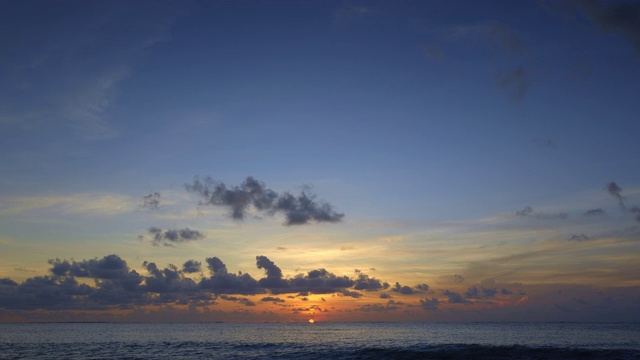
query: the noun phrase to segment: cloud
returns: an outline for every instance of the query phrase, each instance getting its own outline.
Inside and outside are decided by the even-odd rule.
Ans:
[[[359,311],[368,312],[389,312],[394,311],[400,309],[399,303],[396,303],[392,301],[394,300],[390,300],[386,305],[378,304],[369,304],[363,305],[358,308]]]
[[[411,287],[407,286],[401,286],[397,281],[395,285],[395,286],[390,289],[394,292],[395,292],[406,295],[409,295],[414,293],[414,291]]]
[[[381,290],[389,288],[389,284],[385,282],[384,283],[376,278],[372,278],[365,274],[360,273],[356,279],[353,288],[357,290],[374,291]]]
[[[531,217],[539,219],[567,219],[569,214],[565,213],[557,213],[553,214],[541,212],[535,212],[530,206],[526,206],[526,207],[520,210],[516,211],[516,215],[523,217]]]
[[[343,296],[356,298],[360,298],[362,295],[363,294],[356,291],[344,290],[338,293]]]
[[[248,294],[254,294],[263,293],[265,290],[260,287],[257,281],[248,274],[238,274],[228,273],[226,266],[219,258],[215,257],[207,258],[205,260],[211,273],[210,277],[201,279],[199,285],[201,289],[215,293]]]
[[[224,295],[224,294],[220,296],[221,299],[229,301],[238,302],[246,306],[256,306],[256,304],[254,302],[247,298],[241,298],[232,296]]]
[[[461,296],[459,293],[447,290],[445,290],[442,294],[448,297],[448,303],[456,304],[458,303],[465,304],[469,302]]]
[[[615,198],[616,198],[621,208],[625,209],[624,199],[621,194],[622,188],[620,188],[615,182],[611,182],[609,183],[608,183],[606,188],[608,193]]]
[[[587,241],[592,239],[592,238],[584,234],[573,234],[567,239],[570,241]]]
[[[465,298],[483,299],[486,298],[494,298],[495,296],[498,292],[496,288],[488,288],[482,287],[478,288],[474,286],[470,288],[464,293]]]
[[[406,286],[402,286],[400,283],[396,282],[396,284],[390,289],[394,292],[405,295],[411,295],[411,294],[427,292],[429,290],[429,286],[426,284],[419,284],[412,288],[413,287]]]
[[[282,279],[282,271],[274,262],[270,260],[265,256],[256,256],[256,264],[259,269],[265,269],[267,278],[274,279]]]
[[[591,217],[602,216],[606,215],[606,213],[603,209],[599,208],[595,208],[597,209],[591,209],[587,211],[582,215],[586,217]]]
[[[134,199],[124,196],[116,194],[88,193],[82,193],[82,194],[47,196],[17,197],[2,199],[3,203],[3,209],[0,209],[0,214],[6,215],[19,214],[40,210],[50,210],[59,211],[76,214],[92,214],[115,215],[123,213],[133,212],[137,206]]]
[[[579,3],[587,16],[603,31],[622,33],[635,49],[640,53],[640,3],[636,2],[620,1],[608,1],[582,0]]]
[[[161,269],[153,262],[144,261],[143,265],[147,270],[151,276],[145,277],[145,285],[144,290],[148,292],[161,293],[178,293],[193,292],[197,291],[197,284],[192,280],[185,277],[183,272],[178,270],[176,266],[170,264],[167,268]]]
[[[438,299],[436,298],[430,298],[432,299],[425,298],[423,301],[421,298],[420,302],[422,309],[426,311],[434,311],[438,309],[439,304],[440,304]]]
[[[225,264],[217,256],[204,259],[210,274],[194,281],[189,275],[201,271],[202,263],[193,259],[185,261],[181,267],[170,264],[162,268],[152,261],[145,261],[141,264],[145,271],[141,274],[130,268],[125,260],[114,254],[103,257],[80,261],[53,259],[49,261],[50,266],[49,275],[30,278],[20,284],[8,278],[0,279],[0,308],[8,309],[85,310],[134,309],[145,305],[186,305],[195,306],[214,305],[216,299],[237,302],[246,306],[255,306],[254,300],[234,295],[254,295],[268,293],[274,294],[262,297],[261,302],[285,303],[284,299],[272,296],[279,293],[298,294],[287,296],[305,301],[311,301],[311,294],[335,294],[343,297],[364,298],[362,291],[375,291],[389,288],[388,284],[360,272],[353,279],[346,276],[339,276],[321,268],[286,279],[277,265],[265,256],[256,256],[256,268],[265,270],[265,277],[257,280],[246,273],[230,273]],[[411,293],[428,291],[427,284],[420,284],[410,289]],[[409,294],[398,282],[395,287],[402,293]],[[389,306],[396,307],[399,303],[389,302]],[[89,286],[87,280],[93,280],[93,286]],[[379,297],[390,299],[388,294]]]
[[[290,284],[285,280],[283,278],[281,269],[272,261],[265,256],[256,256],[256,265],[258,269],[264,269],[266,273],[266,278],[259,279],[258,283],[261,287],[265,288],[277,293],[280,291],[285,291],[285,289],[290,288]]]
[[[170,28],[179,16],[173,5],[161,2],[145,3],[90,3],[81,1],[61,4],[47,2],[40,4],[40,11],[49,15],[46,22],[40,21],[29,4],[18,2],[3,7],[5,25],[14,35],[14,41],[5,44],[3,61],[0,65],[0,72],[4,81],[4,94],[10,94],[8,100],[12,105],[0,110],[0,118],[9,118],[11,124],[30,131],[53,127],[66,131],[70,128],[74,134],[88,140],[111,138],[118,135],[118,129],[109,122],[108,111],[116,100],[121,83],[132,74],[137,66],[150,52],[153,45],[170,39]],[[118,33],[118,40],[113,42],[113,35]],[[29,43],[29,47],[20,46]],[[75,16],[64,16],[71,13]]]
[[[193,260],[187,260],[183,265],[183,269],[181,270],[185,273],[193,273],[200,272],[201,270],[201,263],[197,261]]]
[[[310,271],[306,274],[299,274],[290,280],[290,286],[296,291],[304,291],[317,294],[324,294],[338,292],[344,289],[352,287],[355,283],[354,281],[346,276],[338,276],[323,269],[319,269]]]
[[[54,275],[61,276],[69,275],[70,276],[95,278],[96,279],[116,279],[120,281],[127,278],[130,274],[134,274],[135,283],[139,283],[141,279],[135,272],[130,273],[126,262],[116,254],[106,256],[101,259],[97,259],[85,260],[80,262],[56,259],[48,261],[52,266],[51,271]]]
[[[315,195],[303,190],[300,195],[296,196],[286,192],[280,195],[274,191],[265,187],[264,183],[260,182],[249,175],[241,185],[228,188],[224,183],[217,182],[208,176],[202,180],[197,176],[191,184],[186,184],[185,188],[190,192],[199,194],[201,199],[201,205],[225,206],[231,208],[231,218],[238,220],[243,220],[250,209],[273,215],[280,212],[286,216],[285,225],[297,225],[306,224],[312,221],[319,222],[340,222],[345,215],[334,211],[332,205],[315,201]]]
[[[159,208],[161,194],[158,192],[154,192],[144,196],[142,197],[143,202],[142,207],[146,209],[155,210]]]
[[[629,209],[629,212],[635,215],[635,218],[637,222],[640,222],[640,208],[636,206],[634,206]]]
[[[162,245],[164,246],[171,247],[175,245],[173,244],[188,242],[203,239],[205,236],[197,230],[193,230],[188,228],[180,229],[171,229],[163,230],[160,228],[154,227],[148,228],[148,232],[151,237],[151,242],[153,246],[158,246]]]
[[[525,42],[517,32],[501,22],[495,21],[488,21],[472,24],[464,24],[455,26],[449,29],[448,33],[454,40],[467,40],[484,43],[490,49],[505,55],[515,56],[530,55],[526,48]],[[514,101],[519,101],[524,98],[529,88],[529,75],[524,65],[520,65],[512,69],[497,68],[496,85],[506,94],[508,98]]]
[[[504,50],[515,53],[522,51],[525,47],[524,42],[516,33],[516,32],[500,22],[494,21],[487,24],[484,29],[487,37],[494,45]]]
[[[529,81],[525,69],[521,66],[520,66],[510,71],[501,73],[497,76],[497,84],[500,89],[504,91],[508,98],[515,101],[521,101],[525,96],[529,87]]]
[[[622,189],[614,182],[610,182],[606,188],[609,194],[617,199],[619,204],[622,209],[627,211],[635,216],[636,221],[640,222],[640,208],[637,206],[633,206],[628,209],[624,201],[624,197],[621,195]]]
[[[285,300],[278,297],[274,297],[268,296],[270,297],[264,297],[259,301],[264,302],[282,303],[286,302]]]

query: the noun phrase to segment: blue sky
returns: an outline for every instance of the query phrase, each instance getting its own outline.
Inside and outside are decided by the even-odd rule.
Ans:
[[[266,274],[253,261],[262,254],[280,266],[286,280],[321,267],[340,276],[358,277],[355,268],[388,283],[429,284],[431,290],[405,294],[376,315],[441,320],[493,311],[508,320],[527,320],[518,310],[525,297],[551,318],[579,319],[590,311],[581,303],[550,298],[556,286],[568,293],[604,287],[621,298],[615,316],[638,318],[640,293],[635,266],[640,232],[634,206],[640,203],[640,161],[637,138],[640,128],[640,4],[636,1],[482,1],[304,1],[300,2],[144,1],[4,1],[1,6],[0,107],[0,259],[0,277],[16,282],[5,293],[20,294],[19,283],[41,275],[54,280],[43,292],[60,287],[65,277],[93,282],[77,274],[54,274],[49,259],[97,260],[114,253],[127,262],[127,269],[154,276],[142,262],[155,260],[160,268],[216,255],[232,269],[260,278]],[[197,176],[221,182],[232,192],[250,175],[277,194],[314,194],[315,209],[275,207],[261,210],[249,201],[243,221],[230,217],[230,201],[204,198],[185,188]],[[357,305],[341,305],[357,320],[358,309],[392,300],[370,289]],[[152,241],[153,229],[196,231],[201,237]],[[327,222],[311,216],[301,224],[285,226],[291,217],[314,213],[325,203],[336,217]],[[199,274],[180,272],[179,277],[205,286],[206,270]],[[468,293],[459,303],[454,295],[483,287],[490,290],[485,298]],[[5,318],[14,312],[12,296],[0,303]],[[142,201],[157,191],[157,206]],[[318,310],[289,313],[289,320]],[[145,279],[137,290],[152,293]],[[518,295],[514,285],[533,288]],[[435,311],[424,304],[436,298]],[[213,302],[221,293],[208,289]]]

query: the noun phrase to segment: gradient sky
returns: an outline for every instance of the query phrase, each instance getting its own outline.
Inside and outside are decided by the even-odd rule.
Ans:
[[[640,100],[640,3],[636,1],[65,1],[4,0],[0,6],[0,321],[307,321],[566,321],[640,321]]]

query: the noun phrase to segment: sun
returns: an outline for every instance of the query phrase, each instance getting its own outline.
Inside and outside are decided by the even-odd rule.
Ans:
[[[307,321],[311,324],[315,323],[315,320],[312,318],[311,318]]]

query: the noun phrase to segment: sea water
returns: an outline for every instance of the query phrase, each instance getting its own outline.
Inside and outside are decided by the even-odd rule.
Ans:
[[[640,324],[636,323],[314,323],[45,323],[0,324],[0,359],[156,359],[161,358],[184,359],[452,359],[640,359]]]

